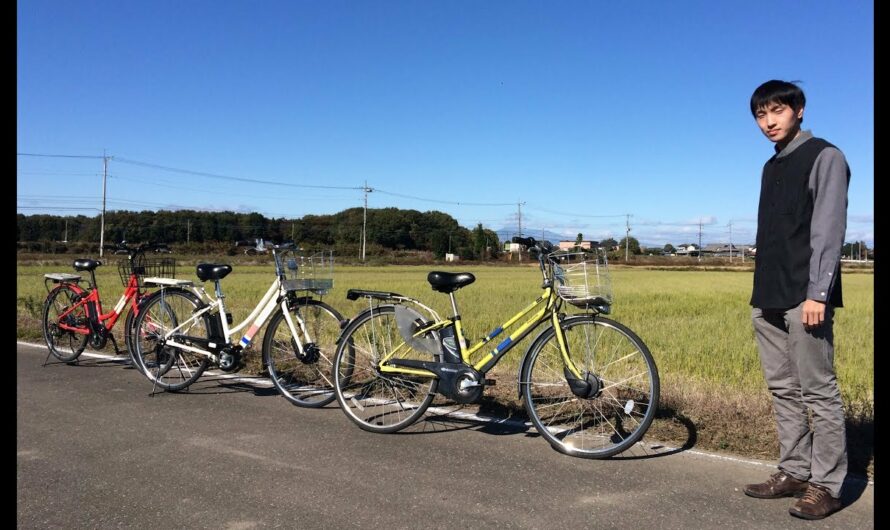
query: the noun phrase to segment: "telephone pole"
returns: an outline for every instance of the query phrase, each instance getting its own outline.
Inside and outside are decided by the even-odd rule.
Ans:
[[[626,232],[625,243],[626,241],[625,247],[626,247],[625,260],[627,263],[629,256],[629,234],[631,230],[629,224],[629,218],[631,214],[626,214]]]
[[[187,219],[187,244],[190,243],[190,219]]]
[[[367,213],[367,200],[368,193],[373,192],[373,189],[367,186],[367,182],[366,180],[363,188],[364,196],[364,204],[363,221],[361,239],[361,261],[365,262],[366,248],[366,235]]]
[[[522,231],[521,226],[522,228],[521,217],[521,205],[525,203],[520,201],[517,202],[518,210],[518,229],[520,239],[522,236]],[[522,253],[521,246],[520,244],[519,253],[519,261],[521,264]]]
[[[698,262],[702,261],[701,260],[702,248],[701,238],[702,240],[702,222],[700,217],[699,226],[699,237]]]
[[[730,264],[732,261],[732,249],[733,251],[732,242],[732,223],[731,220],[728,224],[729,228],[729,246],[730,260]]]
[[[106,205],[106,192],[107,170],[109,157],[106,156],[105,150],[103,150],[103,185],[102,208],[100,227],[100,240],[99,257],[103,257],[104,237],[104,221]]]

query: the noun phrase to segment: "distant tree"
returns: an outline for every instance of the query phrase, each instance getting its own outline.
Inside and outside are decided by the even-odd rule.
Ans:
[[[583,235],[582,233],[578,233],[575,242],[575,248],[576,250],[580,250],[582,241],[583,241]]]
[[[628,250],[630,254],[639,255],[642,251],[639,243],[636,238],[631,237],[629,238],[623,238],[618,242],[619,248],[619,253],[623,252],[625,248],[625,244],[627,241]]]
[[[608,238],[599,243],[601,244],[599,245],[608,250],[612,250],[615,246],[618,246],[619,242],[612,238]]]
[[[672,244],[668,243],[669,244],[664,245],[663,249],[664,253],[668,254],[672,254],[676,252],[675,248]]]

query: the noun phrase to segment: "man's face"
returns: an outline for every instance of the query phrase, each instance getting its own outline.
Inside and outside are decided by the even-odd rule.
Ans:
[[[795,137],[800,129],[800,124],[804,111],[803,107],[796,111],[788,105],[778,102],[769,102],[768,104],[758,109],[755,115],[758,126],[764,134],[770,141],[778,143],[787,143]]]

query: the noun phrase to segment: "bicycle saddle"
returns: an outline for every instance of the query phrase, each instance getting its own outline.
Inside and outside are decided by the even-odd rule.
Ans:
[[[434,271],[429,273],[427,279],[433,290],[447,294],[455,291],[460,288],[475,282],[475,276],[470,273],[453,273]]]
[[[73,264],[74,269],[78,271],[91,271],[102,265],[101,261],[89,259],[76,259]]]
[[[202,263],[197,265],[196,270],[197,277],[203,282],[210,280],[220,280],[226,276],[232,271],[231,265]]]

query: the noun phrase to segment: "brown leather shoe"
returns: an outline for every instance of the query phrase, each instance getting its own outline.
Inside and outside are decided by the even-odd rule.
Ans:
[[[799,480],[782,471],[775,473],[765,482],[757,484],[749,484],[744,489],[744,493],[749,496],[757,498],[770,499],[794,496],[798,496],[806,491],[808,482]]]
[[[839,510],[842,506],[841,501],[831,496],[827,489],[822,486],[810,483],[804,495],[789,509],[789,513],[796,517],[812,520],[821,519]]]

